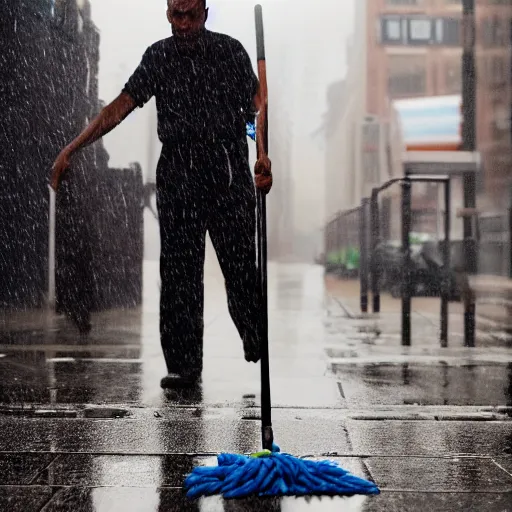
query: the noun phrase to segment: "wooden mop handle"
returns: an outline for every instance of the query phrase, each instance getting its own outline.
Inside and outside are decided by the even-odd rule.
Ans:
[[[268,335],[268,310],[267,287],[267,237],[266,214],[266,195],[258,191],[257,203],[258,207],[257,232],[258,236],[258,267],[263,302],[261,315],[263,339],[261,341],[261,410],[262,432],[262,445],[264,449],[272,450],[273,442],[273,435],[271,417],[271,404],[269,358]],[[267,115],[265,115],[264,138],[263,144],[265,152],[268,152],[268,102],[266,72],[266,65],[262,9],[261,5],[255,5],[255,12],[258,73],[260,85],[260,93],[261,97],[260,108],[264,108]]]
[[[266,67],[265,47],[263,21],[262,9],[262,5],[256,5],[255,8],[256,33],[257,51],[257,60],[258,74],[260,86],[261,108],[264,108],[267,114],[265,117],[264,136],[264,150],[268,153],[268,95]]]

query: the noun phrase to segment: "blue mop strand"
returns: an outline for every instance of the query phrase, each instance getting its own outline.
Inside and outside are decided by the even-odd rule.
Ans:
[[[352,495],[357,494],[379,494],[380,490],[374,483],[353,475],[333,461],[315,461],[298,458],[286,453],[280,453],[278,445],[274,445],[272,452],[266,451],[250,456],[231,454],[220,454],[217,458],[218,466],[195,468],[185,481],[188,497],[192,499],[221,493],[225,499],[242,498],[253,495],[264,496]]]

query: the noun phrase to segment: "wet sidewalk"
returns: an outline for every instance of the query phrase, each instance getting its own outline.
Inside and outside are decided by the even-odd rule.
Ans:
[[[512,390],[512,358],[504,348],[492,347],[469,353],[455,346],[443,354],[416,335],[417,344],[407,353],[390,336],[381,343],[372,324],[349,318],[327,292],[321,266],[270,264],[269,269],[270,344],[274,434],[282,449],[299,456],[331,458],[358,475],[375,480],[383,491],[379,497],[224,501],[215,497],[190,503],[180,489],[184,477],[195,465],[215,463],[215,454],[224,451],[247,453],[260,449],[259,396],[259,366],[244,362],[242,347],[228,313],[222,277],[210,249],[205,272],[205,364],[202,388],[193,392],[163,393],[158,383],[165,370],[158,339],[158,264],[148,261],[145,265],[144,307],[139,310],[115,311],[94,316],[94,330],[85,341],[63,319],[39,316],[4,319],[0,342],[0,510],[48,511],[256,511],[345,510],[349,511],[414,510],[512,510],[512,426],[510,410]]]

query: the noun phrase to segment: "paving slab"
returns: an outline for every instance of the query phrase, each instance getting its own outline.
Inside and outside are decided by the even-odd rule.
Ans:
[[[150,262],[145,262],[144,307],[126,311],[116,310],[93,315],[93,332],[86,338],[82,338],[67,324],[58,321],[51,330],[41,324],[39,330],[33,325],[28,329],[15,328],[18,324],[12,320],[0,330],[0,373],[5,376],[0,383],[0,403],[18,405],[51,403],[55,405],[90,404],[125,404],[129,406],[160,406],[163,394],[158,385],[165,372],[158,331],[158,266]],[[269,264],[269,323],[273,406],[278,407],[344,407],[335,382],[324,377],[327,372],[327,357],[324,351],[323,288],[322,268],[313,266]],[[216,406],[243,403],[243,395],[254,395],[255,404],[259,404],[260,378],[259,365],[246,363],[243,357],[242,344],[228,312],[225,289],[220,269],[209,262],[205,270],[205,330],[203,383],[200,399],[202,404]],[[167,396],[169,406],[179,403]]]
[[[496,465],[489,459],[451,457],[447,458],[385,457],[369,457],[365,462],[373,478],[382,490],[407,491],[442,492],[512,492],[512,477]]]
[[[57,454],[52,462],[39,471],[38,476],[29,481],[16,483],[30,483],[36,486],[65,487],[164,487],[182,488],[184,478],[197,466],[210,466],[218,464],[216,456],[172,455],[154,455],[150,456],[122,455],[100,455],[78,454]],[[361,459],[354,457],[329,457],[328,460],[334,461],[353,474],[365,478],[370,478],[370,473]],[[20,454],[21,457],[31,458],[31,454]],[[309,460],[327,460],[316,457]]]
[[[51,489],[46,487],[30,487],[0,486],[0,510],[8,512],[16,512],[20,511],[27,512],[39,512],[50,500],[55,492]]]
[[[431,511],[440,512],[467,512],[471,511],[480,512],[507,512],[512,509],[512,493],[506,493],[495,494],[485,493],[441,493],[431,492],[427,493],[409,492],[383,493],[383,494],[374,498],[366,498],[360,508],[353,509],[354,511],[369,512],[402,512],[415,511],[427,512]]]
[[[512,365],[486,362],[474,362],[465,366],[452,366],[446,361],[428,361],[423,363],[419,357],[412,362],[400,363],[375,362],[371,363],[360,362],[355,365],[334,363],[333,367],[335,374],[343,388],[344,395],[349,406],[364,403],[368,405],[431,405],[480,406],[499,405],[508,406],[512,405]]]
[[[185,476],[197,465],[204,465],[208,462],[214,463],[215,459],[211,461],[184,455],[160,456],[135,456],[69,454],[61,455],[43,471],[33,483],[42,486],[76,486],[83,487],[106,486],[137,487],[176,487],[181,488]]]
[[[163,489],[146,489],[128,488],[120,489],[94,488],[88,489],[70,488],[63,490],[57,494],[44,510],[44,512],[57,512],[71,510],[81,512],[168,512],[197,512],[201,511],[210,512],[286,512],[306,510],[320,510],[331,511],[338,510],[350,503],[350,499],[341,498],[305,501],[305,499],[287,498],[283,499],[267,498],[258,498],[227,501],[217,497],[212,497],[194,501],[189,501],[181,490]],[[357,508],[349,508],[343,510],[361,510]]]
[[[397,456],[447,456],[465,454],[481,455],[495,457],[503,456],[512,454],[512,421],[491,421],[487,422],[469,421],[395,421],[386,420],[380,421],[347,420],[346,423],[353,453],[358,454]]]
[[[512,501],[512,493],[455,493],[385,492],[375,497],[356,496],[347,498],[256,498],[227,501],[217,497],[206,498],[196,501],[189,501],[182,490],[150,488],[88,488],[73,487],[62,489],[53,494],[49,488],[0,488],[0,505],[14,506],[19,508],[1,508],[5,510],[39,511],[42,504],[47,503],[41,511],[46,512],[201,512],[298,512],[310,510],[322,512],[333,512],[342,510],[346,512],[400,512],[409,511],[464,512],[468,511],[509,512]]]
[[[205,363],[202,386],[193,391],[164,393],[157,384],[165,371],[158,335],[158,264],[145,264],[144,307],[127,311],[112,311],[94,315],[94,329],[89,338],[80,338],[66,321],[34,315],[25,323],[14,317],[0,327],[0,432],[0,510],[89,511],[224,511],[278,511],[485,510],[512,510],[511,494],[512,424],[509,405],[512,357],[492,347],[465,353],[458,341],[441,353],[435,339],[437,323],[416,313],[414,331],[427,335],[407,351],[400,347],[395,312],[390,312],[380,326],[368,319],[349,320],[327,314],[321,267],[271,264],[269,268],[269,320],[274,434],[282,449],[293,454],[332,458],[358,476],[375,479],[384,490],[381,496],[326,499],[286,499],[226,501],[216,497],[190,502],[180,488],[184,477],[195,465],[215,463],[214,453],[225,452],[249,453],[260,449],[259,366],[244,362],[241,344],[227,309],[224,285],[220,269],[205,266]]]
[[[261,447],[261,423],[257,420],[245,420],[236,415],[229,415],[221,410],[211,410],[206,412],[199,410],[195,419],[149,420],[120,419],[116,420],[70,419],[27,419],[8,417],[0,418],[0,427],[2,434],[0,441],[0,452],[69,452],[157,454],[174,453],[217,453],[223,451],[239,453],[257,452]],[[285,450],[299,455],[331,452],[350,453],[348,441],[343,421],[319,416],[305,420],[292,411],[283,411],[281,418],[275,417],[274,431],[276,440]]]
[[[51,463],[56,456],[48,453],[42,454],[0,454],[0,486],[19,484],[31,484],[41,471]]]

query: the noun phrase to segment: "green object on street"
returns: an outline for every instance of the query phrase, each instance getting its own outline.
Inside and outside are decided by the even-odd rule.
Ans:
[[[340,265],[344,267],[349,270],[354,270],[359,269],[360,259],[360,253],[358,248],[354,247],[350,247],[335,251],[331,251],[327,256],[326,260],[329,265]]]
[[[350,247],[347,251],[346,261],[345,265],[348,270],[354,270],[359,268],[360,260],[360,254],[358,249],[353,247]]]

